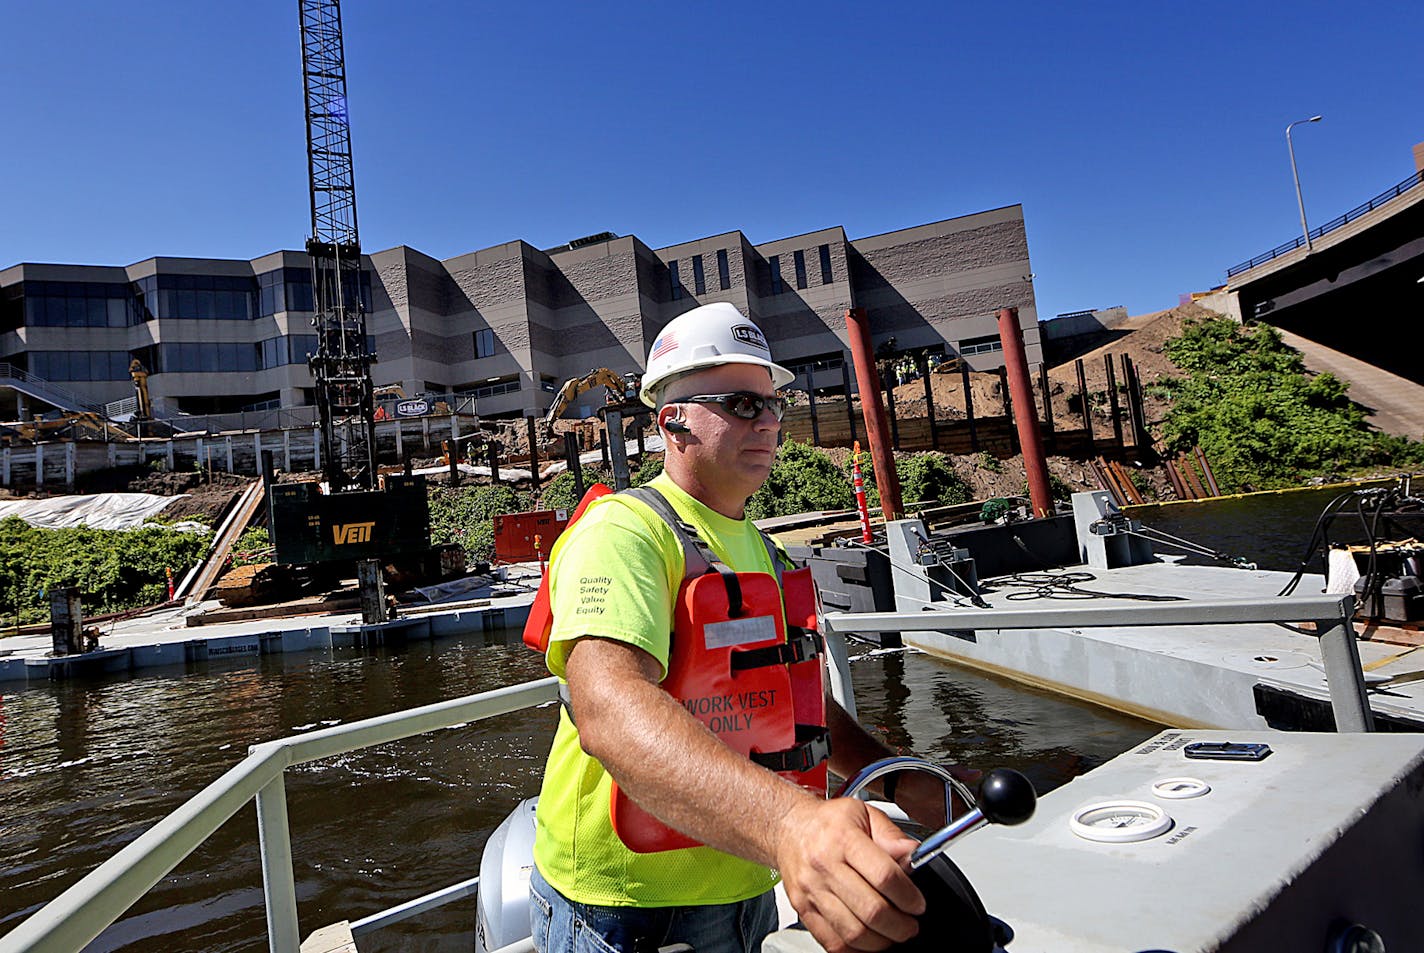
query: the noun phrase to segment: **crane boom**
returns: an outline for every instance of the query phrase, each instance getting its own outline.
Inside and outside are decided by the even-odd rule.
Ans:
[[[378,580],[380,569],[373,561],[399,557],[422,564],[440,553],[430,547],[428,503],[424,476],[393,474],[377,479],[374,391],[370,368],[376,357],[367,348],[365,307],[362,295],[361,250],[357,227],[341,18],[339,0],[299,0],[312,230],[306,244],[311,270],[316,353],[308,355],[319,419],[321,464],[327,492],[321,493],[317,482],[279,482],[268,478],[269,520],[278,564],[303,565],[351,559],[371,570],[368,579]],[[362,606],[366,622],[385,621],[384,601],[375,596]],[[263,461],[264,477],[273,477],[271,459]]]
[[[306,116],[312,233],[305,246],[311,263],[316,353],[308,356],[321,428],[324,473],[330,493],[373,489],[376,479],[374,406],[370,368],[376,357],[368,351],[360,284],[361,251],[357,223],[343,43],[339,0],[299,0]]]

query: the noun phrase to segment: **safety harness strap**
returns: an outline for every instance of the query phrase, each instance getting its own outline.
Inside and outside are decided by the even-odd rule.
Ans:
[[[771,752],[751,752],[748,756],[750,760],[773,771],[806,772],[829,759],[831,748],[830,730],[822,726],[797,723],[796,728],[797,743],[790,748]]]
[[[788,641],[782,644],[755,649],[733,651],[730,658],[730,669],[735,672],[755,668],[777,665],[790,665],[814,659],[819,655],[819,645],[816,635],[803,629],[795,629],[793,634],[788,635]]]

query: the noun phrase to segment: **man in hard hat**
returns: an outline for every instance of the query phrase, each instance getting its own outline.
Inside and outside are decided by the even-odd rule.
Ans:
[[[878,950],[913,936],[925,902],[901,866],[915,843],[880,812],[857,800],[828,800],[810,790],[825,784],[825,744],[802,720],[804,702],[829,729],[831,767],[845,777],[889,751],[822,694],[819,669],[773,638],[752,678],[762,679],[759,691],[725,689],[727,672],[753,656],[730,657],[764,635],[750,631],[780,614],[779,551],[745,518],[745,503],[770,474],[785,404],[776,392],[795,376],[774,362],[762,332],[729,303],[715,303],[691,310],[669,323],[652,343],[641,392],[666,440],[665,470],[647,487],[601,498],[562,534],[552,553],[548,668],[563,679],[564,704],[538,804],[531,916],[535,944],[543,951],[649,950],[684,942],[700,953],[754,951],[778,922],[771,889],[779,875],[801,920],[828,950]],[[904,774],[895,796],[912,815],[930,821],[944,806],[938,782],[923,774]],[[794,699],[797,744],[779,753],[741,735],[790,724]],[[769,585],[775,610],[746,610]],[[790,582],[786,581],[786,618],[793,616]]]

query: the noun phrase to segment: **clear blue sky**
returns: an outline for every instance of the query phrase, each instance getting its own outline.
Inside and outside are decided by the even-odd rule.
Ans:
[[[1418,2],[970,3],[563,3],[349,0],[343,6],[359,218],[366,251],[407,244],[439,259],[519,238],[543,248],[603,229],[638,236],[653,248],[740,227],[754,244],[838,224],[853,238],[1021,202],[1041,315],[1122,304],[1134,313],[1174,306],[1178,294],[1222,283],[1225,269],[1299,233],[1284,130],[1289,121],[1322,113],[1324,122],[1295,129],[1296,154],[1312,227],[1344,212],[1414,172],[1410,148],[1424,139],[1420,68],[1424,23]],[[296,0],[8,3],[0,11],[7,40],[0,70],[5,105],[0,268],[23,260],[124,265],[154,256],[250,258],[303,244],[309,224]]]

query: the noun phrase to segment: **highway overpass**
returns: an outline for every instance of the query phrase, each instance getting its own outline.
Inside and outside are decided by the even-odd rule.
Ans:
[[[1353,210],[1311,231],[1308,247],[1304,235],[1230,269],[1226,286],[1227,310],[1238,318],[1265,322],[1420,384],[1424,384],[1424,165],[1420,149],[1415,152],[1420,171]]]

